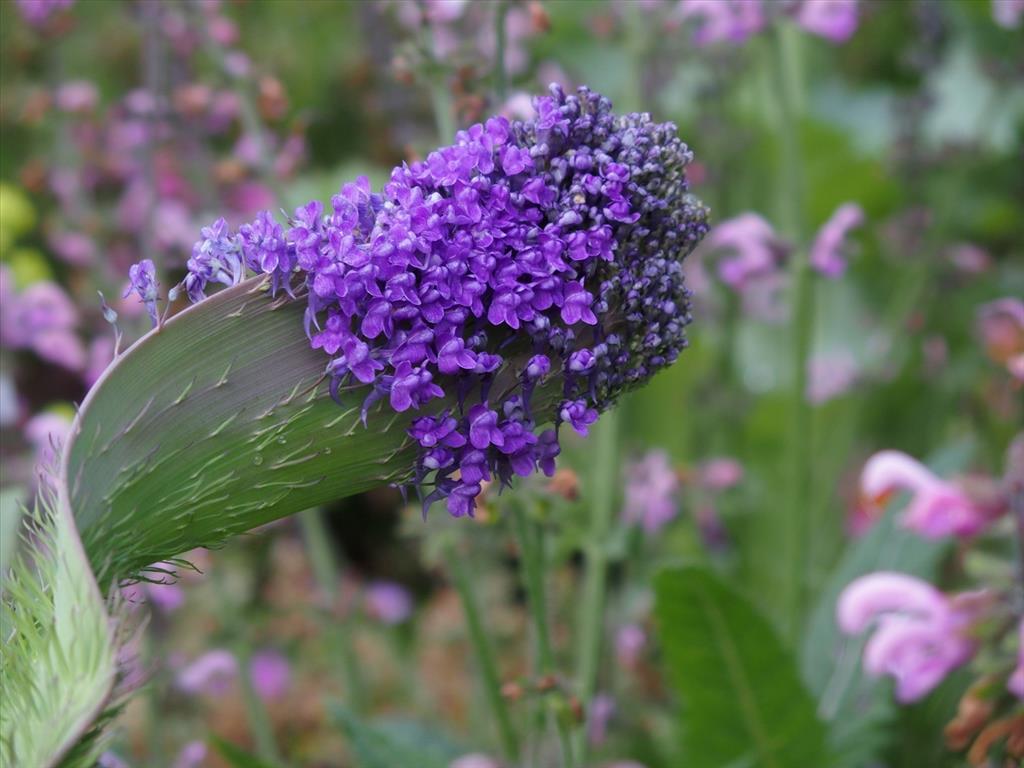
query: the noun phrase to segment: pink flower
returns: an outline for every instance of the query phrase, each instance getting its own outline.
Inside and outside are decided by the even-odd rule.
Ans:
[[[742,480],[744,472],[742,464],[735,459],[726,457],[707,459],[699,467],[699,482],[703,487],[713,491],[722,491],[738,485]]]
[[[370,616],[387,625],[394,625],[405,621],[411,615],[413,606],[412,599],[408,591],[397,583],[385,581],[378,581],[370,584],[367,588],[365,594],[365,601],[366,609]]]
[[[835,43],[845,42],[854,34],[858,25],[858,0],[803,0],[797,11],[796,22],[807,31]]]
[[[250,674],[254,688],[259,696],[265,700],[270,701],[284,696],[291,684],[291,668],[285,656],[279,652],[272,650],[264,650],[253,654],[250,663]]]
[[[678,506],[676,497],[679,487],[679,481],[666,453],[662,451],[651,451],[641,460],[627,466],[623,518],[628,523],[640,523],[647,534],[656,534],[678,514]]]
[[[992,0],[992,16],[997,25],[1007,29],[1015,29],[1020,26],[1021,18],[1024,13],[1024,0]]]
[[[1018,660],[1017,665],[1007,682],[1007,688],[1020,699],[1024,699],[1024,619],[1021,619],[1018,630]]]
[[[30,348],[41,358],[75,371],[81,370],[85,364],[85,349],[73,330],[78,321],[78,312],[61,286],[49,281],[36,282],[18,294],[13,294],[5,279],[2,291],[5,295],[0,310],[0,341],[5,345],[17,348]]]
[[[636,624],[628,624],[619,628],[615,637],[615,645],[616,657],[619,664],[628,669],[635,668],[647,643],[647,637],[642,627]]]
[[[35,465],[45,468],[56,468],[60,449],[70,431],[71,425],[71,419],[63,414],[52,412],[42,412],[29,419],[24,428],[24,435],[35,451]]]
[[[190,741],[181,750],[177,756],[173,764],[173,768],[200,768],[206,759],[208,751],[206,744],[201,741]]]
[[[699,21],[693,36],[694,43],[699,46],[721,43],[741,44],[765,27],[765,19],[761,0],[681,0],[678,7],[678,17],[683,20],[693,19]]]
[[[587,737],[589,742],[594,745],[599,745],[605,742],[607,738],[608,726],[616,711],[616,700],[608,693],[598,693],[593,699],[590,704],[587,720]]]
[[[495,759],[487,755],[479,753],[472,753],[461,756],[450,763],[449,768],[501,768],[501,764]]]
[[[813,404],[821,404],[841,395],[848,391],[856,381],[859,374],[859,368],[853,356],[847,352],[837,352],[830,355],[812,356],[807,363],[807,378],[806,399]]]
[[[98,99],[98,92],[96,86],[91,82],[83,80],[76,80],[64,83],[57,88],[54,99],[57,108],[64,112],[77,113],[89,112],[96,106]]]
[[[977,323],[978,331],[987,353],[993,361],[1006,367],[1014,376],[1024,360],[1024,302],[1019,299],[1007,297],[993,301],[981,306],[978,311]]]
[[[845,272],[847,264],[842,252],[846,236],[850,230],[860,225],[865,218],[861,207],[854,203],[847,203],[840,206],[818,232],[810,250],[810,263],[813,268],[828,278],[838,278]]]
[[[859,634],[872,625],[876,627],[864,650],[863,664],[866,672],[873,677],[887,675],[895,679],[897,700],[905,703],[922,698],[942,681],[948,673],[971,658],[977,648],[966,632],[979,615],[979,596],[967,594],[949,598],[926,582],[905,574],[890,572],[875,572],[861,577],[850,583],[839,596],[836,615],[839,627],[846,634]]]
[[[993,511],[981,508],[959,487],[938,477],[917,460],[900,451],[887,450],[876,453],[868,460],[861,474],[861,490],[869,505],[882,508],[894,492],[902,490],[911,492],[911,498],[902,517],[902,525],[928,538],[938,538],[949,535],[970,536],[978,533],[991,522]]]
[[[959,271],[967,275],[974,275],[986,273],[992,266],[992,258],[989,253],[977,245],[969,243],[959,243],[947,249],[946,256],[952,265]]]
[[[225,649],[216,649],[207,652],[179,671],[176,680],[177,687],[186,693],[216,695],[223,694],[234,679],[238,666],[235,656]]]
[[[777,236],[769,223],[756,213],[744,213],[720,223],[712,229],[704,244],[705,251],[724,251],[728,253],[719,260],[718,273],[724,283],[739,292],[753,279],[775,272],[781,250]]]

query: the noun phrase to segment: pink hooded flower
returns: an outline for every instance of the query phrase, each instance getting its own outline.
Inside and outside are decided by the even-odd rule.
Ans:
[[[748,212],[724,221],[713,228],[705,241],[704,250],[709,252],[718,251],[726,252],[718,262],[718,274],[724,283],[735,290],[741,291],[751,280],[773,273],[776,268],[781,250],[779,241],[771,225],[760,215]]]
[[[970,536],[978,533],[991,522],[992,512],[979,506],[958,486],[937,476],[915,459],[900,451],[886,450],[874,454],[865,465],[861,475],[861,491],[869,505],[880,509],[897,490],[911,492],[911,499],[903,514],[902,525],[928,538],[938,538],[951,535]]]
[[[858,0],[803,0],[799,6],[795,18],[797,23],[806,31],[835,43],[842,43],[851,38],[858,26]]]
[[[810,264],[816,271],[829,278],[838,278],[845,272],[847,265],[843,252],[843,247],[849,231],[863,223],[864,215],[860,206],[854,203],[847,203],[840,206],[818,232],[810,250]]]
[[[960,595],[951,599],[926,582],[908,575],[894,572],[875,572],[861,577],[850,583],[839,596],[836,615],[839,627],[846,634],[859,634],[874,624],[875,629],[864,650],[863,664],[866,672],[873,677],[887,675],[895,679],[897,700],[906,703],[922,698],[940,683],[952,670],[968,661],[977,648],[967,631],[978,615],[978,595]]]
[[[681,0],[678,7],[678,17],[683,20],[695,19],[698,23],[693,36],[694,45],[702,46],[718,43],[728,43],[740,45],[764,28],[766,21],[761,0]]]

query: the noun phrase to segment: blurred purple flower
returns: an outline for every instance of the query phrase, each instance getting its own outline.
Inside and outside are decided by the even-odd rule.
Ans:
[[[994,362],[1007,367],[1011,374],[1024,382],[1024,377],[1021,373],[1021,367],[1024,362],[1024,301],[1018,298],[1006,297],[985,304],[978,308],[977,321],[978,333],[988,355]]]
[[[86,267],[94,264],[96,251],[94,241],[88,236],[80,232],[64,231],[66,232],[53,232],[47,238],[49,246],[60,259],[69,265],[81,267]]]
[[[154,327],[158,324],[159,320],[157,306],[159,286],[156,277],[155,267],[153,261],[149,259],[144,259],[138,263],[132,265],[129,270],[129,284],[121,298],[127,298],[130,294],[135,293],[146,308]]]
[[[69,416],[51,411],[45,411],[33,416],[24,426],[24,436],[33,448],[35,453],[35,465],[44,468],[56,468],[59,457],[59,452],[70,430],[72,422]]]
[[[748,212],[726,220],[713,227],[702,248],[705,252],[722,252],[718,265],[718,274],[724,283],[735,290],[742,291],[753,278],[769,275],[775,271],[782,251],[780,243],[771,225],[760,215]]]
[[[205,743],[201,741],[189,741],[180,751],[172,765],[172,768],[200,768],[204,763],[208,754],[208,749]]]
[[[835,43],[842,43],[851,38],[858,26],[858,0],[802,0],[797,10],[795,19],[798,24],[807,31]]]
[[[968,243],[959,243],[950,247],[946,252],[946,256],[954,267],[960,272],[966,275],[976,275],[986,273],[992,266],[992,257],[988,252],[976,244]]]
[[[194,695],[198,694],[217,695],[224,694],[234,679],[238,666],[235,656],[229,651],[222,649],[215,649],[205,653],[179,671],[176,677],[176,686],[186,693]]]
[[[616,711],[616,700],[608,693],[599,693],[590,702],[589,711],[587,715],[587,738],[590,743],[595,746],[603,744],[607,738],[609,724]]]
[[[854,357],[847,352],[842,351],[824,355],[812,356],[807,363],[806,399],[813,404],[821,404],[837,397],[848,391],[856,381],[859,374],[859,367]]]
[[[870,676],[888,675],[896,680],[896,698],[904,703],[922,698],[943,680],[949,672],[968,661],[976,651],[967,631],[978,616],[978,595],[963,595],[950,599],[926,582],[905,574],[890,572],[875,572],[856,579],[842,591],[837,604],[837,621],[844,634],[859,634],[873,624],[877,627],[864,648],[864,668]]]
[[[6,346],[17,348],[31,348],[39,357],[74,371],[80,371],[85,366],[85,349],[73,330],[78,322],[78,312],[61,286],[49,281],[33,283],[20,293],[14,293],[10,282],[9,273],[4,269],[0,274],[2,301],[0,305],[0,341]]]
[[[26,22],[33,26],[40,27],[44,25],[52,15],[61,10],[69,8],[73,5],[74,0],[15,0],[22,16]]]
[[[682,20],[695,19],[698,23],[693,35],[693,40],[696,45],[701,46],[718,43],[741,44],[764,28],[766,21],[761,0],[680,0],[677,12],[678,18]]]
[[[1020,26],[1022,15],[1024,15],[1024,0],[992,0],[992,16],[997,25],[1007,29],[1015,29]]]
[[[628,669],[635,668],[647,643],[647,636],[642,627],[637,624],[627,624],[619,628],[615,636],[615,646],[616,658],[619,664]]]
[[[114,752],[110,751],[104,751],[99,757],[97,761],[98,768],[129,768],[129,764]]]
[[[412,597],[406,589],[397,583],[385,581],[376,581],[367,586],[364,597],[366,610],[370,616],[387,625],[394,625],[405,621],[410,617],[413,607]]]
[[[873,455],[864,466],[860,480],[861,490],[867,505],[882,509],[895,492],[902,490],[911,492],[911,499],[902,516],[901,525],[929,538],[940,538],[946,536],[972,536],[986,528],[1002,510],[987,508],[975,503],[964,491],[952,483],[938,477],[917,460],[904,453],[893,450],[884,450]]]
[[[481,753],[472,753],[461,756],[454,760],[449,764],[449,768],[501,768],[501,763],[496,759]]]
[[[854,203],[845,203],[839,207],[817,233],[810,252],[810,265],[827,278],[837,278],[843,275],[847,266],[843,251],[844,242],[850,230],[860,225],[865,218],[860,206]]]
[[[291,667],[286,657],[278,651],[272,650],[263,650],[253,654],[250,663],[250,674],[254,688],[260,697],[267,701],[271,701],[282,697],[288,690],[291,684]]]
[[[639,461],[627,465],[623,517],[627,523],[640,524],[647,534],[655,534],[676,517],[678,510],[676,495],[679,488],[679,481],[666,453],[662,451],[651,451]]]

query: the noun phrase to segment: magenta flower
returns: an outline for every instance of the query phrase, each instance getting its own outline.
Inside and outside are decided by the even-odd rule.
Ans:
[[[1007,682],[1007,688],[1017,697],[1024,700],[1024,619],[1020,620],[1018,630],[1018,660],[1017,665]]]
[[[865,671],[873,677],[887,675],[895,679],[897,700],[905,703],[920,699],[937,686],[952,670],[968,661],[977,649],[967,632],[978,615],[977,595],[961,595],[951,599],[926,582],[905,574],[890,572],[877,572],[857,578],[842,591],[837,604],[837,623],[845,634],[859,634],[874,624],[875,630],[865,646],[863,662]]]
[[[917,460],[900,451],[886,450],[874,454],[864,466],[860,479],[861,489],[868,505],[881,509],[896,491],[910,491],[911,498],[902,517],[902,525],[928,538],[939,538],[945,536],[972,536],[985,529],[999,511],[976,504],[966,492],[954,484],[938,477]]]
[[[713,227],[706,240],[704,249],[710,252],[720,251],[724,254],[718,262],[718,275],[724,283],[735,290],[742,291],[752,280],[769,275],[776,270],[782,250],[778,239],[771,225],[760,215],[748,212],[726,220]]]
[[[851,38],[858,26],[858,0],[802,0],[796,12],[795,21],[806,31],[835,43],[842,43]]]
[[[623,518],[627,523],[640,524],[646,533],[655,534],[678,515],[677,495],[679,488],[679,479],[665,451],[651,451],[639,461],[633,462],[627,467],[624,500]]]
[[[278,651],[272,650],[263,650],[253,654],[250,663],[250,674],[253,686],[259,696],[267,701],[275,700],[285,695],[291,684],[291,667],[286,657]]]
[[[364,597],[366,610],[370,616],[387,625],[393,625],[401,623],[408,619],[412,613],[413,603],[410,593],[403,587],[397,583],[385,581],[376,581],[367,586]]]
[[[678,17],[684,21],[692,19],[698,22],[692,38],[694,43],[699,46],[721,43],[741,44],[764,28],[766,21],[761,0],[681,0],[678,7]]]
[[[216,649],[207,652],[179,671],[176,677],[176,686],[186,693],[194,695],[198,694],[217,695],[224,694],[237,674],[238,663],[234,655],[226,649]]]
[[[810,250],[810,264],[816,271],[829,278],[838,278],[845,272],[847,265],[843,252],[845,240],[850,230],[862,224],[864,215],[860,206],[854,203],[847,203],[840,206],[818,232]]]
[[[26,22],[33,26],[38,27],[44,26],[51,16],[59,11],[69,8],[75,0],[16,0],[19,11]]]

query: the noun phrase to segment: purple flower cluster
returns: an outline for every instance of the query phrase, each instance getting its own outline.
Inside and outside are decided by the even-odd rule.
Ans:
[[[313,347],[328,353],[332,395],[369,386],[363,410],[385,398],[395,412],[423,411],[408,430],[421,447],[416,482],[421,486],[432,472],[434,488],[423,503],[444,499],[453,516],[472,514],[482,481],[529,475],[538,468],[551,475],[559,448],[557,428],[564,421],[582,434],[620,394],[674,361],[684,346],[690,296],[684,285],[681,262],[706,232],[706,209],[688,195],[684,169],[693,157],[671,124],[657,124],[646,114],[615,115],[608,100],[584,88],[572,96],[553,85],[550,95],[535,100],[536,118],[520,123],[497,117],[458,133],[455,144],[430,153],[424,161],[396,168],[382,195],[372,194],[365,178],[344,186],[327,211],[316,201],[297,209],[286,231],[267,213],[232,236],[221,221],[205,231],[193,254],[185,284],[193,301],[201,298],[207,282],[237,283],[243,266],[273,275],[274,286],[291,292],[296,267],[308,292],[306,323]],[[540,430],[538,425],[551,421],[555,429]]]

